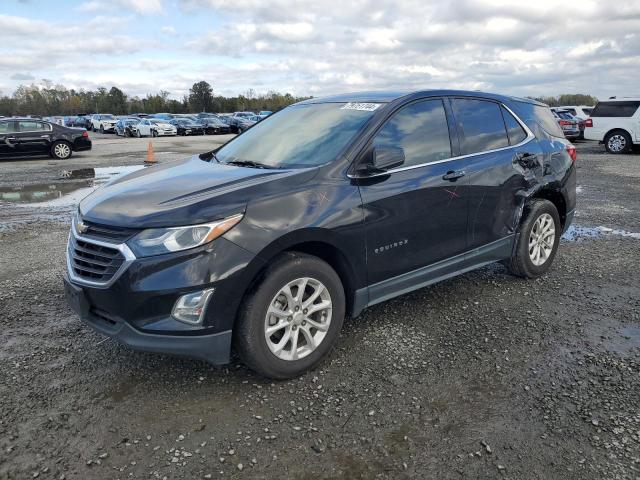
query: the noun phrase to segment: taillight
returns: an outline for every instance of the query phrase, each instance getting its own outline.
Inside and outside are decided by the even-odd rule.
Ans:
[[[593,122],[591,118],[587,118],[584,123],[585,123],[585,127],[593,127]]]
[[[572,124],[572,122],[565,120],[560,120],[559,123],[560,126],[567,126]]]
[[[574,145],[570,144],[568,144],[567,146],[566,144],[566,149],[569,155],[572,160],[572,162],[576,162],[577,158],[577,151]]]
[[[87,131],[85,131],[87,130],[83,131],[82,136],[83,137],[88,138],[89,136]]]

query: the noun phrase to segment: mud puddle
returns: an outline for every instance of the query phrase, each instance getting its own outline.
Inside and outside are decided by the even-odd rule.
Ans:
[[[127,166],[106,167],[98,168],[86,168],[66,171],[62,171],[58,179],[50,182],[28,185],[20,187],[0,187],[0,202],[6,202],[20,206],[39,207],[54,207],[75,205],[86,196],[98,188],[120,176],[128,174],[144,168],[143,164]]]

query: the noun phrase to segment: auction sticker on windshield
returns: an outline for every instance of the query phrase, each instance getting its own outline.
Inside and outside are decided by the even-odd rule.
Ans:
[[[349,102],[344,105],[341,109],[357,110],[362,111],[374,111],[379,108],[381,104],[375,103],[367,103]]]

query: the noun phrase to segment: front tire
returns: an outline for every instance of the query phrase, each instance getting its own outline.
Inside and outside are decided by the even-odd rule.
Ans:
[[[105,133],[104,126],[102,125],[100,125],[100,129],[99,130],[101,134],[104,134]]]
[[[562,232],[562,228],[558,212],[554,204],[548,200],[536,199],[527,205],[523,214],[523,219],[521,223],[520,232],[514,254],[506,263],[508,270],[514,275],[526,278],[536,278],[546,273],[549,269],[557,252]]]
[[[153,137],[157,137],[157,133],[156,130],[152,130],[151,132],[151,136]]]
[[[56,159],[63,160],[70,158],[72,155],[72,150],[71,146],[68,142],[62,141],[56,141],[51,147],[51,156]]]
[[[630,151],[632,146],[632,141],[631,137],[628,132],[622,131],[615,131],[610,133],[605,137],[604,142],[606,151],[611,154],[619,154],[626,153]]]
[[[345,294],[340,278],[328,264],[317,257],[297,252],[287,252],[276,258],[261,276],[258,284],[246,297],[234,331],[234,343],[237,351],[246,365],[263,376],[275,379],[286,379],[298,376],[320,363],[330,351],[338,337],[345,315]]]

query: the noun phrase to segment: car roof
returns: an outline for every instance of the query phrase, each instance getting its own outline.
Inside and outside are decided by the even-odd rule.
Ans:
[[[640,97],[636,96],[632,96],[634,97],[617,97],[600,100],[600,102],[616,102],[635,101],[640,101]]]
[[[53,123],[49,120],[43,119],[44,118],[24,117],[7,117],[5,118],[0,118],[0,120],[7,121],[40,121],[49,123]]]
[[[516,97],[478,91],[455,90],[449,89],[424,89],[426,90],[408,91],[370,91],[346,93],[330,96],[309,99],[298,103],[299,104],[334,103],[360,102],[363,103],[388,103],[401,98],[406,97],[451,96],[460,96],[479,97],[493,99],[499,101],[518,101],[543,106],[547,105],[532,99]]]

